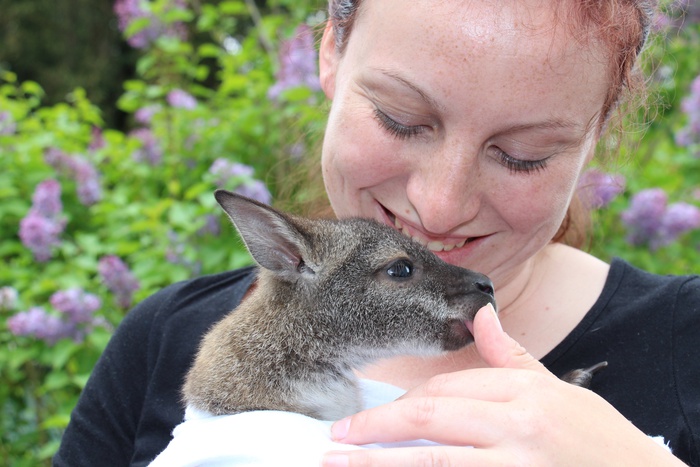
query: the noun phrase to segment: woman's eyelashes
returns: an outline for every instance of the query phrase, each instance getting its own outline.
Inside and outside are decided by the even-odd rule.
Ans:
[[[423,125],[405,125],[396,121],[378,108],[374,108],[374,116],[380,126],[391,135],[400,140],[408,139],[421,134],[431,127]],[[497,160],[512,173],[527,173],[537,172],[546,168],[549,157],[537,160],[518,159],[510,155],[495,145],[490,148],[495,152]]]
[[[534,172],[538,172],[546,168],[549,157],[537,160],[533,160],[519,159],[511,156],[499,148],[494,146],[492,149],[495,153],[498,161],[512,173],[524,173],[526,174]]]
[[[390,134],[398,139],[407,139],[422,133],[426,128],[425,126],[421,125],[410,126],[402,124],[393,119],[379,109],[375,107],[374,114],[375,119],[379,122],[380,126]]]

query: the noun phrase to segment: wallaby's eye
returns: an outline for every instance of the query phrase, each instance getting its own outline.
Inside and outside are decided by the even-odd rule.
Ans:
[[[395,261],[388,266],[386,273],[393,278],[402,279],[408,278],[412,276],[414,268],[412,263],[406,259],[401,259],[396,261]]]

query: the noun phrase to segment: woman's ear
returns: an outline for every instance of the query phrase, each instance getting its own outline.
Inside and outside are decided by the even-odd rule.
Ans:
[[[319,76],[321,86],[327,98],[333,100],[335,89],[335,81],[338,62],[338,56],[335,45],[335,36],[333,30],[332,22],[329,20],[326,25],[321,41],[319,53]]]

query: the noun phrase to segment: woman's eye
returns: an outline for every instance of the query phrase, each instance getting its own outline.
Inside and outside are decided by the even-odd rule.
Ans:
[[[414,269],[413,265],[410,261],[405,259],[401,259],[393,262],[387,267],[386,273],[391,277],[397,279],[405,279],[411,277]]]
[[[517,173],[525,173],[538,172],[546,168],[549,157],[543,159],[535,160],[526,160],[515,158],[511,156],[499,148],[497,147],[492,148],[495,150],[500,163],[506,167],[510,172]]]
[[[421,125],[415,126],[406,126],[396,121],[380,110],[375,108],[374,115],[381,127],[390,133],[390,134],[398,139],[406,139],[419,134],[423,131],[425,127]]]

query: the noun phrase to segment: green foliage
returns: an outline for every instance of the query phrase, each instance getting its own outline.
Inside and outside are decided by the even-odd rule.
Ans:
[[[629,122],[626,127],[627,132],[618,162],[604,167],[624,175],[627,181],[625,192],[607,207],[593,214],[595,228],[591,251],[596,256],[608,261],[617,255],[646,270],[662,274],[698,274],[700,261],[700,229],[695,229],[683,235],[675,242],[657,249],[651,249],[645,245],[634,247],[627,240],[628,230],[620,219],[621,213],[628,208],[631,197],[644,189],[661,188],[668,194],[669,203],[684,202],[700,207],[700,147],[694,146],[684,147],[675,143],[675,136],[688,122],[688,116],[681,109],[681,103],[689,94],[692,81],[700,74],[700,63],[696,60],[700,50],[700,23],[688,22],[681,31],[672,28],[654,38],[652,43],[645,52],[645,72],[653,78],[649,81],[650,107],[647,113],[650,123],[644,128]]]
[[[0,110],[9,114],[16,129],[0,133],[0,287],[11,286],[19,292],[18,303],[0,310],[0,405],[3,415],[0,428],[0,463],[21,466],[48,465],[80,392],[112,332],[127,311],[120,306],[98,272],[99,258],[115,254],[127,263],[141,285],[133,300],[139,301],[168,284],[200,274],[213,273],[242,266],[251,261],[211,196],[221,179],[209,170],[219,157],[254,167],[256,173],[228,178],[224,187],[234,189],[255,179],[263,179],[274,196],[299,162],[294,154],[314,151],[326,117],[320,94],[302,86],[284,90],[276,100],[267,97],[279,67],[279,41],[291,36],[299,23],[319,21],[320,2],[269,0],[260,12],[253,1],[192,2],[192,8],[172,7],[171,2],[158,0],[151,3],[151,11],[166,25],[185,24],[189,39],[163,34],[139,53],[135,78],[126,81],[118,105],[142,131],[128,133],[104,127],[104,110],[94,106],[80,87],[69,94],[65,101],[46,105],[41,83],[19,81],[15,75],[4,71],[0,77]],[[699,202],[700,160],[691,149],[675,145],[674,134],[687,123],[687,116],[680,111],[680,102],[700,71],[696,58],[700,52],[700,26],[693,23],[671,37],[656,40],[647,52],[658,102],[658,116],[644,132],[633,133],[634,144],[622,144],[624,163],[613,168],[627,176],[627,191],[595,214],[595,236],[591,250],[606,261],[617,255],[651,271],[667,273],[698,272],[700,231],[696,230],[657,250],[629,245],[620,216],[634,194],[651,186],[665,189],[672,201]],[[103,303],[97,314],[103,321],[82,342],[64,338],[54,344],[11,334],[6,321],[18,312],[40,305],[56,315],[48,300],[57,291],[77,287],[99,296]],[[50,178],[60,181],[66,227],[49,261],[39,263],[18,236],[19,224],[32,207],[32,195],[38,184]],[[82,157],[97,169],[102,198],[85,206],[78,193],[82,181],[47,162],[46,153],[51,149]],[[173,90],[182,90],[197,99],[194,105],[174,105],[168,97]],[[130,24],[126,36],[144,33],[152,24],[143,18]],[[211,232],[211,215],[223,234]],[[145,108],[153,115],[143,124]],[[292,195],[303,198],[303,190]]]
[[[290,89],[274,101],[267,97],[277,65],[277,53],[270,38],[287,38],[309,13],[316,13],[308,4],[270,5],[275,12],[254,22],[247,2],[229,1],[216,5],[202,4],[202,11],[162,9],[164,22],[185,22],[210,41],[197,46],[186,40],[163,36],[142,53],[137,65],[138,78],[126,81],[118,106],[129,115],[149,106],[154,112],[149,124],[143,125],[158,146],[153,151],[160,161],[136,160],[133,153],[149,149],[139,135],[104,128],[100,110],[88,101],[82,88],[74,90],[63,103],[44,105],[42,88],[37,82],[18,82],[15,75],[6,71],[0,78],[0,109],[9,113],[17,129],[0,137],[0,286],[11,286],[19,292],[19,301],[10,309],[0,309],[0,403],[3,413],[0,432],[0,464],[24,466],[46,464],[56,449],[78,396],[112,331],[127,312],[118,305],[97,271],[99,259],[114,254],[126,262],[140,283],[135,302],[169,284],[200,274],[219,272],[249,264],[251,260],[212,196],[220,181],[209,169],[219,157],[255,167],[255,175],[229,178],[223,187],[233,189],[255,178],[263,178],[273,193],[279,181],[296,163],[289,151],[296,145],[311,149],[324,119],[319,95],[304,89]],[[41,306],[58,315],[48,302],[54,292],[77,287],[101,297],[102,306],[96,314],[106,321],[80,342],[65,338],[52,345],[35,338],[13,336],[6,321],[19,311]],[[49,262],[38,262],[18,237],[19,225],[32,206],[32,195],[39,182],[53,178],[61,182],[65,228]],[[103,199],[86,207],[77,194],[81,181],[46,162],[46,153],[50,148],[88,160],[97,170]],[[168,104],[168,92],[181,89],[198,99],[193,109]],[[247,35],[236,37],[228,32],[239,23],[249,23]],[[211,233],[210,216],[223,234]],[[135,33],[147,24],[136,24],[129,33]],[[101,129],[102,144],[96,138],[95,129]]]

